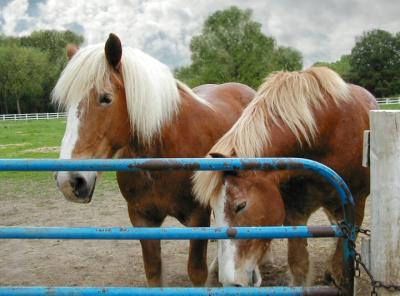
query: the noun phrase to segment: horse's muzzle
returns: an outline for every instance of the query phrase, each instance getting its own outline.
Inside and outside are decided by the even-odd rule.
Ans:
[[[69,201],[80,203],[90,203],[94,190],[96,182],[96,172],[58,172],[55,176],[58,188]]]

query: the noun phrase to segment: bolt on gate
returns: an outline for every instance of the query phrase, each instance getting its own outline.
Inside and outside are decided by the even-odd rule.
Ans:
[[[105,159],[75,160],[46,159],[40,160],[14,159],[0,159],[0,171],[127,171],[136,172],[140,171],[205,170],[221,171],[240,170],[306,170],[311,171],[319,175],[329,182],[337,191],[341,200],[344,217],[344,223],[348,226],[347,235],[338,225],[326,226],[264,227],[212,227],[178,228],[90,227],[0,227],[0,239],[77,239],[112,240],[142,240],[146,239],[169,240],[210,239],[255,239],[343,237],[344,248],[343,259],[345,263],[345,283],[342,289],[334,287],[271,287],[249,288],[226,287],[222,288],[149,288],[125,287],[0,287],[0,295],[145,295],[321,295],[353,295],[354,259],[355,255],[350,245],[356,236],[356,229],[354,223],[354,202],[351,194],[345,182],[333,170],[315,161],[298,158],[229,158],[223,159],[201,158],[177,158],[155,159]]]

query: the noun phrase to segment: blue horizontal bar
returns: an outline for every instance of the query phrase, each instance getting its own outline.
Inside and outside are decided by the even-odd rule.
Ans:
[[[80,160],[76,159],[0,159],[0,171],[130,171],[132,172],[154,170],[180,170],[203,171],[208,170],[217,171],[240,170],[253,170],[304,169],[317,169],[332,170],[324,165],[311,160],[299,158],[221,158],[217,159],[213,158],[140,158],[136,159],[84,159]]]
[[[284,227],[207,227],[187,228],[165,227],[160,228],[142,227],[0,227],[0,239],[82,239],[105,240],[145,240],[149,239],[164,240],[212,239],[262,239],[285,238],[307,238],[330,237],[344,237],[341,229],[337,226],[286,226]]]
[[[142,288],[120,287],[105,287],[103,288],[91,287],[8,287],[0,287],[0,296],[32,296],[36,295],[45,296],[62,296],[71,295],[78,296],[111,295],[128,296],[137,295],[141,296],[164,295],[172,296],[179,295],[184,295],[195,296],[193,295],[208,296],[247,295],[261,295],[265,296],[272,295],[290,296],[305,295],[322,295],[327,296],[339,295],[338,289],[331,287],[310,287],[306,288],[300,287],[273,287],[251,288],[238,288],[234,287],[220,288]]]
[[[342,204],[344,207],[348,204],[354,207],[354,202],[350,192],[347,186],[343,180],[338,174],[328,167],[315,161],[299,158],[220,158],[216,159],[212,158],[143,158],[139,159],[94,159],[76,160],[54,159],[0,159],[0,171],[129,171],[133,172],[154,170],[159,171],[168,170],[213,171],[246,170],[307,170],[315,172],[327,180],[339,193]]]

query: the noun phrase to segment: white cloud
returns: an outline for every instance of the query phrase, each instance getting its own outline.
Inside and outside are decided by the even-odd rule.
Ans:
[[[16,29],[18,22],[23,20],[27,21],[31,18],[27,15],[28,5],[28,0],[14,0],[6,5],[3,9],[1,15],[2,13],[3,21],[2,32],[7,35],[11,35],[15,34]]]
[[[398,0],[377,1],[373,0],[328,0],[324,1],[314,0],[301,1],[289,0],[274,1],[270,0],[254,0],[250,1],[236,0],[217,1],[211,0],[117,0],[113,1],[103,0],[90,1],[72,0],[68,1],[44,0],[37,5],[37,14],[34,18],[29,15],[28,0],[11,0],[0,13],[3,18],[2,32],[9,35],[22,35],[38,29],[67,29],[73,24],[78,24],[83,30],[83,34],[87,43],[95,43],[104,42],[111,31],[120,36],[124,44],[141,48],[170,65],[175,66],[190,63],[189,43],[192,36],[200,32],[202,24],[208,15],[216,10],[236,5],[242,8],[253,8],[255,20],[261,23],[263,32],[276,38],[279,45],[295,47],[303,53],[306,67],[318,60],[335,61],[343,54],[349,53],[354,43],[354,38],[367,29],[380,28],[394,32],[400,31],[400,22],[397,15],[400,8]],[[18,31],[19,21],[29,21],[29,29]]]

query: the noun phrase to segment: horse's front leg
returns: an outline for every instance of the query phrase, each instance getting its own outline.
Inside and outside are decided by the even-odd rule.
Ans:
[[[161,248],[161,244],[160,240],[141,240],[140,243],[141,243],[144,266],[145,271],[147,280],[148,287],[158,287],[162,286],[162,271]],[[160,227],[165,217],[157,217],[157,219],[153,219],[142,214],[135,206],[128,203],[128,211],[130,219],[134,227]]]
[[[288,260],[291,278],[290,283],[291,286],[309,286],[312,280],[312,275],[310,263],[309,254],[307,248],[307,239],[288,239]],[[309,214],[300,214],[299,212],[287,210],[286,212],[287,214],[286,218],[285,225],[295,226],[300,225],[306,225],[308,220]]]
[[[343,254],[343,238],[338,238],[335,251],[330,261],[329,270],[325,273],[328,281],[331,275],[337,283],[341,285],[345,284],[344,271],[345,265],[344,267]],[[364,215],[366,198],[365,196],[359,197],[354,194],[356,202],[355,207],[356,214],[355,221],[356,226],[361,226],[363,221]],[[343,218],[342,209],[340,208],[336,210],[328,209],[329,213],[329,217],[333,225],[337,221],[341,221]]]
[[[193,286],[204,286],[206,282],[208,274],[207,259],[207,248],[208,240],[191,240],[190,245],[188,261],[188,273],[189,277],[192,282]],[[196,211],[191,214],[185,224],[186,226],[191,227],[210,227],[210,210],[202,208],[198,208]]]

